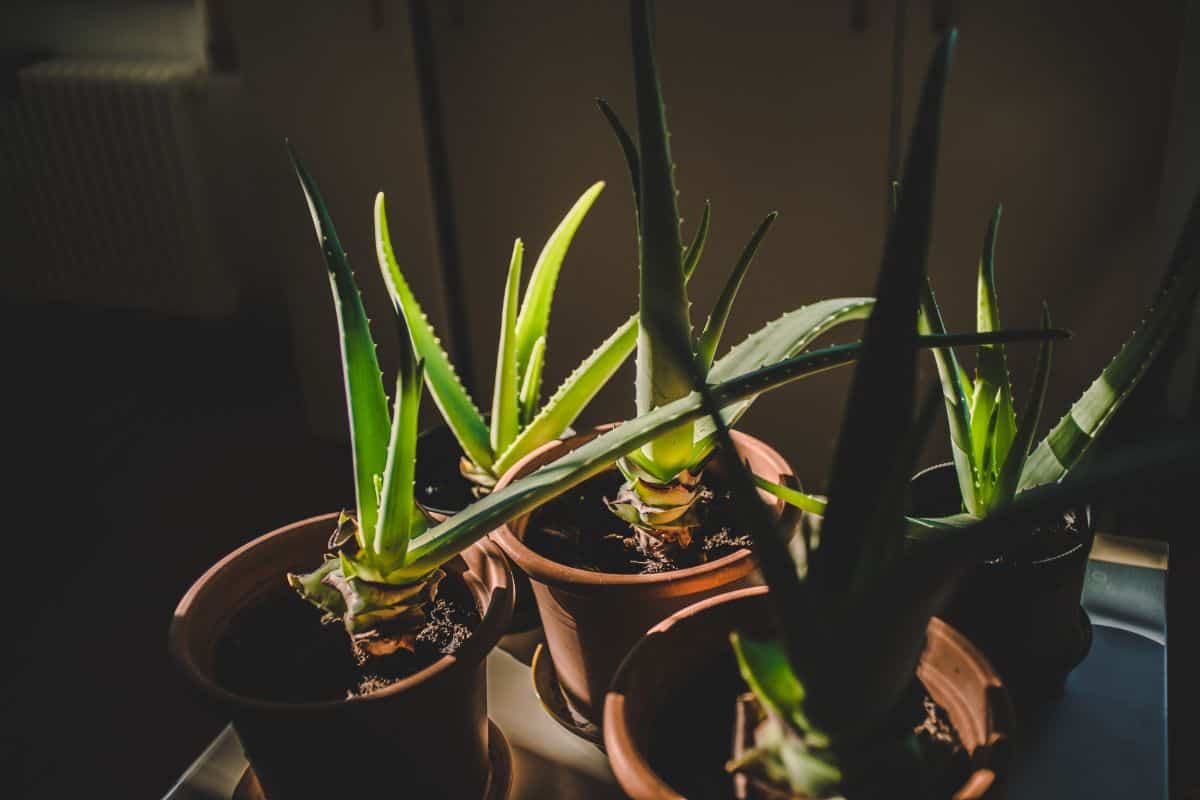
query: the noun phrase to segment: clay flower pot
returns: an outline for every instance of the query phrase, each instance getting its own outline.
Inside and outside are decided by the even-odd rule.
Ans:
[[[178,605],[169,632],[170,652],[181,670],[207,699],[231,716],[252,767],[268,798],[337,797],[349,792],[387,796],[487,798],[506,796],[511,775],[502,769],[492,774],[496,751],[507,752],[489,739],[484,659],[507,627],[513,608],[512,580],[503,555],[485,538],[446,566],[475,598],[481,622],[453,656],[445,656],[420,671],[381,690],[349,699],[293,703],[271,701],[237,694],[222,686],[215,675],[215,651],[235,614],[279,588],[287,571],[319,563],[338,515],[331,514],[298,522],[267,534],[234,551],[208,570],[188,591]]]
[[[1003,554],[1000,558],[976,565],[964,578],[942,616],[982,651],[1005,681],[1019,710],[1030,702],[1061,694],[1067,677],[1089,652],[1092,640],[1091,622],[1080,603],[1094,532],[1090,507],[1075,512],[1077,531],[1072,535],[1056,535],[1045,544],[1025,552]],[[946,463],[919,472],[911,482],[913,509],[922,514],[956,513],[961,510],[954,465]]]
[[[525,515],[490,534],[520,571],[529,576],[558,682],[568,703],[576,712],[592,722],[599,722],[605,691],[622,658],[647,629],[678,610],[709,596],[759,582],[751,552],[745,548],[701,565],[655,574],[611,574],[577,569],[545,558],[522,543],[530,519]],[[780,484],[794,480],[791,468],[776,451],[754,437],[734,431],[733,436],[740,455],[757,474]],[[550,462],[612,427],[603,426],[571,439],[549,443],[516,464],[498,483],[498,489]],[[780,529],[792,531],[797,513],[770,494],[760,493],[778,515],[789,515]]]
[[[614,772],[624,791],[637,800],[680,800],[688,796],[730,796],[734,783],[723,767],[731,752],[737,699],[746,689],[737,672],[728,636],[734,629],[755,637],[771,636],[766,587],[754,587],[712,598],[678,612],[649,631],[623,661],[606,698],[603,727],[607,752]],[[1002,797],[1008,759],[1011,713],[1007,695],[996,674],[974,647],[953,629],[935,617],[928,626],[926,645],[916,675],[934,701],[944,708],[970,758],[970,777],[953,796],[955,800]],[[693,680],[680,684],[680,665],[685,665]]]

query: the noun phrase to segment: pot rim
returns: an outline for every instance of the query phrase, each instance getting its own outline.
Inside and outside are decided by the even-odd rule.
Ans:
[[[290,535],[308,526],[337,520],[339,511],[305,518],[268,532],[233,550],[214,564],[197,579],[180,600],[174,612],[168,634],[168,649],[178,668],[200,689],[223,704],[264,712],[301,712],[328,711],[338,708],[363,708],[386,701],[429,680],[459,664],[482,661],[495,646],[508,626],[514,608],[514,595],[511,571],[499,548],[485,535],[467,550],[477,548],[488,568],[491,585],[486,587],[478,576],[465,571],[462,578],[477,602],[490,600],[481,615],[479,624],[461,648],[452,655],[445,655],[421,670],[384,688],[365,695],[333,700],[290,702],[267,700],[236,693],[222,686],[210,672],[202,668],[193,657],[189,643],[191,623],[189,616],[211,579],[235,564],[248,553],[269,541]]]
[[[666,784],[646,759],[626,721],[625,701],[633,665],[653,635],[662,634],[681,622],[696,616],[715,606],[769,593],[769,586],[756,586],[729,592],[699,601],[673,614],[648,630],[626,655],[611,682],[605,697],[603,716],[604,745],[611,764],[623,764],[622,770],[613,769],[623,790],[632,795],[636,791],[642,796],[654,796],[668,800],[685,800],[674,788]],[[1004,685],[990,663],[966,637],[936,615],[930,619],[927,631],[937,631],[941,638],[964,656],[970,668],[978,674],[989,695],[988,708],[994,731],[989,740],[981,743],[980,747],[994,747],[998,740],[1011,735],[1014,717],[1005,693],[1003,702],[992,701],[992,690],[1003,690]],[[991,764],[973,770],[959,790],[984,791],[1001,779]]]
[[[1090,551],[1089,541],[1094,535],[1094,525],[1093,512],[1091,504],[1084,504],[1082,508],[1086,533],[1083,541],[1076,543],[1064,550],[1055,554],[1026,562],[1028,565],[1035,566],[1051,565],[1071,558],[1084,549]],[[941,470],[954,469],[955,465],[953,461],[947,461],[928,466],[915,473],[909,480],[910,484],[918,479],[931,475]],[[995,567],[1014,566],[1011,562],[994,562],[984,561],[983,565]]]
[[[562,587],[585,587],[595,589],[613,587],[685,584],[713,573],[731,573],[733,578],[751,571],[754,567],[752,550],[742,548],[712,561],[673,571],[648,574],[626,574],[591,571],[565,565],[541,555],[526,545],[513,531],[511,521],[500,526],[489,535],[521,570],[540,583]],[[502,489],[530,470],[529,465],[551,451],[561,448],[565,454],[621,423],[607,423],[570,438],[549,442],[531,452],[517,462],[500,478],[495,489]],[[780,453],[758,438],[739,431],[730,431],[738,445],[756,449],[785,477],[795,477],[792,469]],[[796,516],[792,507],[775,498],[771,498],[785,525],[792,525]],[[528,518],[528,513],[517,518]]]

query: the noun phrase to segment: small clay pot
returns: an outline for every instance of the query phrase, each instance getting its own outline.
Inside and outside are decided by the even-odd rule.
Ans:
[[[282,586],[286,572],[319,565],[338,515],[330,514],[298,522],[267,534],[232,552],[210,569],[190,588],[178,605],[169,632],[170,653],[187,678],[211,702],[230,715],[255,774],[270,800],[341,796],[349,789],[366,795],[477,798],[496,795],[489,755],[485,659],[508,625],[514,603],[508,566],[495,544],[485,539],[463,552],[459,561],[448,563],[446,571],[457,573],[475,600],[481,616],[480,624],[457,652],[384,689],[350,699],[297,703],[277,702],[239,695],[222,686],[214,674],[215,650],[236,614]]]
[[[735,701],[745,687],[738,678],[736,684],[710,679],[716,669],[737,677],[728,636],[735,630],[760,639],[772,635],[766,587],[754,587],[711,598],[678,612],[649,631],[625,658],[606,697],[603,728],[609,761],[623,790],[635,800],[682,800],[688,790],[671,785],[667,775],[711,775],[715,785],[691,789],[696,795],[728,796],[734,783],[723,769],[724,759],[730,757]],[[1007,695],[998,677],[973,645],[936,617],[927,627],[926,644],[916,675],[934,701],[944,709],[971,759],[971,775],[953,796],[955,800],[1002,798],[1007,771],[1012,714]],[[691,731],[694,736],[679,749],[682,766],[666,764],[654,732],[678,728]],[[704,750],[698,725],[718,725],[725,755]],[[689,720],[680,727],[662,716],[685,712]],[[687,674],[710,676],[709,681],[687,683],[680,680]]]
[[[1087,565],[1094,538],[1094,530],[1090,506],[1076,511],[1077,535],[1057,537],[1048,547],[1002,554],[997,558],[977,565],[959,582],[959,587],[941,616],[979,648],[1003,678],[1019,711],[1038,701],[1060,695],[1070,672],[1088,655],[1092,640],[1091,622],[1080,604]],[[922,516],[960,513],[961,501],[953,463],[931,467],[915,475],[910,486],[913,510]]]
[[[761,583],[750,550],[742,549],[704,564],[657,574],[611,574],[577,569],[546,558],[522,543],[530,518],[524,515],[490,534],[513,563],[529,577],[558,680],[567,701],[580,716],[598,723],[607,686],[625,654],[649,627],[694,602],[728,590]],[[773,482],[786,484],[795,481],[791,468],[776,451],[754,437],[734,431],[733,436],[739,455],[755,473]],[[517,463],[498,483],[498,489],[554,460],[614,426],[603,426],[577,437],[545,445]],[[775,497],[759,492],[782,520],[781,529],[791,534],[800,515]]]

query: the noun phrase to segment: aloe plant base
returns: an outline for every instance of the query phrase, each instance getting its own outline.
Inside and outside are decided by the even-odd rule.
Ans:
[[[1030,553],[1008,554],[996,560],[979,564],[959,583],[959,589],[943,613],[944,618],[979,648],[1002,676],[1019,711],[1062,694],[1068,674],[1088,655],[1092,640],[1091,623],[1081,604],[1085,574],[1094,536],[1091,510],[1086,508],[1070,512],[1060,529],[1037,534],[1042,541]],[[914,507],[920,510],[957,501],[957,485],[952,464],[942,464],[917,473],[911,485]]]
[[[732,779],[724,771],[724,762],[732,755],[731,736],[735,722],[735,701],[741,692],[728,637],[734,630],[762,639],[771,635],[766,587],[754,587],[712,598],[682,610],[648,631],[624,660],[606,697],[603,727],[607,752],[615,774],[624,791],[636,800],[675,800],[730,796]],[[926,646],[916,676],[933,700],[947,712],[950,722],[970,756],[969,776],[953,795],[958,800],[1002,798],[1008,762],[1012,715],[1005,689],[984,658],[961,635],[936,618],[928,626]],[[677,684],[679,663],[704,679],[683,688]],[[686,751],[686,764],[678,760],[680,750]],[[687,730],[687,742],[676,741]]]
[[[460,566],[451,565],[479,607],[480,623],[453,656],[444,656],[425,668],[382,689],[348,699],[285,702],[235,693],[220,681],[215,664],[220,641],[237,615],[278,590],[286,571],[318,564],[338,515],[332,514],[301,521],[267,534],[234,551],[208,570],[187,592],[176,609],[169,633],[170,653],[185,676],[208,702],[230,716],[267,798],[278,800],[300,797],[341,796],[351,784],[356,792],[386,795],[402,790],[416,796],[493,797],[486,698],[485,658],[509,624],[513,601],[511,575],[499,550],[485,539],[462,553]],[[346,766],[348,752],[359,767]]]
[[[517,569],[529,576],[560,686],[574,711],[590,721],[599,720],[605,690],[622,657],[647,629],[687,605],[722,592],[759,583],[750,550],[742,549],[708,562],[678,570],[648,574],[613,574],[574,568],[549,559],[523,543],[531,520],[525,515],[491,534]],[[778,453],[764,443],[744,434],[734,433],[740,455],[758,475],[782,482],[792,481],[792,470]],[[542,447],[517,464],[499,481],[498,488],[574,449],[608,429],[602,426],[580,436]],[[776,514],[793,514],[781,501],[769,497]],[[613,530],[623,524],[614,517]],[[785,521],[785,529],[791,530],[791,523]],[[596,531],[598,537],[610,531]]]

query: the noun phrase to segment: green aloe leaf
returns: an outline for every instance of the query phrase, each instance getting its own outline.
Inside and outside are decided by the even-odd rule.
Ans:
[[[421,307],[399,268],[393,250],[388,229],[383,193],[378,193],[375,205],[376,247],[379,264],[393,301],[402,313],[410,332],[413,344],[425,364],[425,378],[437,407],[467,456],[473,463],[485,469],[491,469],[494,461],[487,422],[467,392]]]
[[[729,277],[710,315],[698,340],[697,349],[703,368],[707,371],[711,366],[734,301],[743,279],[757,250],[771,225],[778,216],[777,212],[771,212],[758,227],[745,247]]]
[[[757,641],[742,636],[735,632],[729,636],[742,677],[761,702],[799,731],[806,731],[810,726],[802,711],[806,692],[790,666],[785,649],[775,640]]]
[[[974,459],[986,494],[990,494],[997,476],[998,466],[1005,458],[1016,431],[1016,420],[1005,351],[1002,345],[981,347],[978,352],[974,397],[971,414]],[[981,331],[1000,330],[998,301],[995,280],[995,246],[1002,209],[998,204],[989,222],[979,263],[977,295],[977,329]],[[992,459],[982,458],[985,451],[992,452]]]
[[[652,24],[649,0],[631,0],[632,40],[640,165],[640,215],[641,233],[639,242],[640,310],[637,362],[637,407],[639,415],[690,393],[689,365],[678,354],[692,352],[692,335],[682,262],[677,195],[667,127],[653,45]],[[688,467],[692,449],[692,430],[690,424],[665,433],[647,446],[646,455],[665,469],[678,472]]]
[[[804,511],[820,516],[824,515],[827,504],[827,500],[791,487],[784,486],[768,480],[755,474],[753,478],[757,487],[788,503]]]
[[[952,30],[934,55],[927,72],[905,163],[904,187],[886,239],[873,310],[865,325],[864,347],[854,373],[829,482],[830,501],[822,528],[822,545],[814,554],[808,575],[822,586],[858,585],[863,577],[861,555],[871,549],[883,551],[898,539],[892,522],[903,517],[903,494],[889,491],[896,478],[894,470],[909,445],[896,433],[910,429],[914,415],[914,388],[918,335],[917,322],[932,224],[942,109],[956,35]]]
[[[595,102],[611,128],[625,158],[628,171],[630,175],[634,199],[635,221],[640,229],[641,199],[641,171],[639,154],[632,138],[618,116],[604,98],[595,98]]]
[[[1155,299],[1142,321],[1112,360],[1066,414],[1037,446],[1026,462],[1018,486],[1018,492],[1059,480],[1075,467],[1138,383],[1173,332],[1189,314],[1200,286],[1200,195],[1196,196]]]
[[[405,573],[414,576],[424,575],[500,524],[529,512],[611,466],[617,460],[668,430],[693,421],[705,414],[701,398],[694,393],[627,422],[601,435],[550,464],[481,499],[450,519],[431,528],[410,543],[409,560]],[[861,350],[861,343],[851,343],[805,353],[711,386],[712,398],[723,408],[737,401],[852,362]],[[1063,335],[1057,331],[1008,331],[988,334],[974,333],[919,337],[916,344],[922,347],[972,346],[987,342],[1036,340]]]
[[[715,361],[708,375],[709,383],[718,383],[798,354],[811,345],[817,338],[840,324],[869,317],[874,302],[873,298],[837,298],[818,302],[793,310],[768,323],[734,347],[723,357]],[[696,440],[698,445],[693,461],[698,462],[710,450],[714,427],[710,420],[704,419],[696,424]],[[752,396],[723,409],[723,416],[731,426],[747,411],[753,402]]]
[[[387,457],[386,448],[390,430],[387,399],[367,316],[345,252],[316,183],[301,163],[289,144],[288,151],[309,208],[328,273],[341,335],[341,351],[354,466],[360,546],[367,547],[376,528],[377,501],[375,491],[375,479],[384,473]]]
[[[542,336],[535,343],[521,381],[521,387],[519,397],[521,428],[524,428],[534,418],[540,398],[540,392],[546,347],[546,337]]]
[[[978,471],[972,454],[970,405],[969,399],[974,389],[972,382],[951,349],[932,350],[942,388],[955,468],[961,496],[968,511],[975,512],[980,508],[977,495]],[[945,326],[932,288],[927,277],[922,294],[919,328],[922,332],[936,334],[945,333]]]
[[[425,530],[425,516],[417,510],[414,500],[415,466],[417,454],[418,421],[423,379],[423,365],[414,352],[406,330],[402,330],[400,338],[402,346],[386,466],[383,476],[378,524],[371,551],[374,561],[384,572],[403,563],[411,536]]]
[[[578,199],[546,241],[531,273],[516,323],[516,369],[519,380],[524,378],[535,343],[547,334],[550,312],[560,270],[571,243],[580,225],[605,186],[604,182],[597,182],[587,189]]]
[[[703,252],[709,232],[711,223],[711,203],[706,200],[700,223],[691,243],[688,248],[684,257],[683,268],[685,280],[690,280],[698,264]]]
[[[522,429],[510,446],[497,457],[494,467],[495,473],[500,476],[523,457],[538,447],[559,437],[574,421],[590,401],[627,359],[637,343],[637,316],[625,322],[572,371],[529,424]]]
[[[1047,389],[1052,357],[1053,343],[1048,340],[1041,344],[1029,400],[1021,416],[1016,433],[999,472],[988,510],[1010,502],[1016,491],[1017,483],[1038,427]],[[1048,308],[1044,306],[1042,324],[1044,329],[1051,328],[1051,320]]]
[[[515,239],[503,299],[501,325],[497,353],[493,399],[490,442],[493,453],[499,453],[508,447],[517,434],[520,420],[518,404],[519,384],[518,369],[515,353],[517,337],[518,295],[520,287],[523,252],[523,245],[520,239]]]

